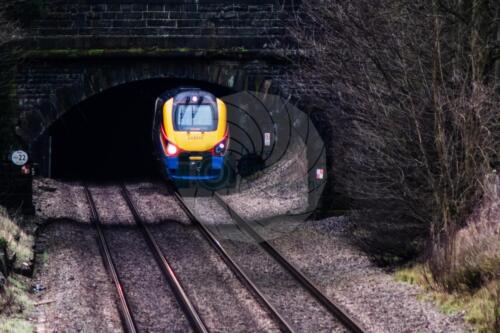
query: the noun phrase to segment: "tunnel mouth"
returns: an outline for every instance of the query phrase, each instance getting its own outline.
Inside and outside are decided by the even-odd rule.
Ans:
[[[244,178],[248,178],[265,169],[265,162],[261,155],[253,153],[248,153],[250,154],[243,155],[240,159],[237,166],[238,173]]]
[[[152,79],[124,84],[108,89],[81,102],[58,119],[34,145],[37,152],[40,175],[63,180],[103,181],[115,181],[157,179],[161,177],[159,163],[155,160],[151,129],[154,106],[157,97],[166,90],[187,86],[200,88],[220,97],[234,92],[228,88],[200,81],[171,79]]]

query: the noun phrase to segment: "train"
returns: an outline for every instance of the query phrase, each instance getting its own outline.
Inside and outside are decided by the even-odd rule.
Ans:
[[[157,98],[155,105],[152,134],[158,159],[162,168],[162,172],[167,178],[176,182],[182,182],[199,181],[218,184],[225,183],[228,177],[227,156],[230,143],[230,136],[227,118],[227,108],[225,103],[211,93],[198,88],[186,87],[166,91]]]

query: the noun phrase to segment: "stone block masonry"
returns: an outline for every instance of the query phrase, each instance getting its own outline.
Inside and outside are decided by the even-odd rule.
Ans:
[[[231,1],[225,0],[157,1],[153,0],[135,1],[94,0],[90,1],[60,1],[56,0],[47,5],[40,19],[36,21],[30,33],[32,36],[47,37],[67,37],[91,36],[95,37],[114,36],[131,37],[135,36],[160,37],[189,37],[226,38],[241,39],[241,47],[245,46],[245,39],[249,39],[262,37],[273,38],[282,38],[284,33],[284,26],[290,5],[276,0],[251,0]]]
[[[291,65],[282,52],[287,43],[287,26],[293,18],[300,1],[276,0],[43,0],[41,16],[32,22],[19,46],[26,58],[17,68],[16,81],[16,95],[17,115],[15,131],[30,153],[41,163],[47,159],[47,152],[35,147],[45,146],[46,136],[51,125],[81,102],[108,89],[136,81],[157,79],[198,81],[238,91],[248,89],[278,93],[288,86],[286,72]]]

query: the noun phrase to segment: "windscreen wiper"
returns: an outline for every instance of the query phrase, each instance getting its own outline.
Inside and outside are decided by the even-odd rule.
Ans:
[[[193,105],[192,116],[192,123],[193,125],[193,121],[198,111],[203,99],[203,96],[201,96],[198,100],[198,102],[196,106]]]

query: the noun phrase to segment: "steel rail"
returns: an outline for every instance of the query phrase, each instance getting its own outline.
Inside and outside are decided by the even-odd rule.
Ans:
[[[126,332],[130,333],[134,333],[138,332],[137,327],[128,302],[126,295],[124,291],[111,254],[108,244],[101,227],[101,223],[95,202],[87,184],[84,184],[85,195],[90,208],[91,217],[91,221],[97,230],[99,243],[102,256],[108,271],[112,279],[118,294],[120,306],[120,313]]]
[[[130,196],[129,192],[125,185],[121,183],[121,192],[133,216],[136,223],[142,230],[146,240],[157,260],[178,301],[182,307],[188,319],[191,323],[193,328],[198,332],[203,333],[208,333],[209,331],[198,312],[185,291],[177,277],[172,267],[162,252],[159,246],[151,232],[140,216],[136,207]]]
[[[220,195],[214,192],[214,197],[219,204],[225,209],[241,228],[245,230],[269,255],[285,269],[318,301],[336,318],[343,323],[346,328],[355,333],[363,333],[367,331],[356,319],[351,317],[341,305],[331,300],[326,296],[321,291],[317,286],[294,265],[287,260],[281,253],[254,230],[247,221],[238,215],[220,196]]]
[[[230,268],[242,283],[259,299],[258,302],[266,307],[268,311],[275,319],[278,323],[282,331],[285,332],[294,333],[295,331],[292,327],[251,280],[248,276],[231,257],[226,250],[211,231],[202,223],[200,221],[185,202],[180,194],[176,191],[172,190],[172,192],[194,225],[198,227],[202,235],[206,238],[222,259]]]

